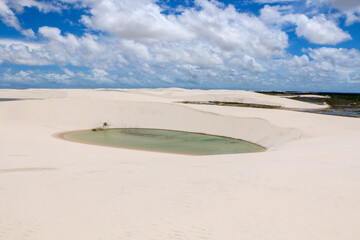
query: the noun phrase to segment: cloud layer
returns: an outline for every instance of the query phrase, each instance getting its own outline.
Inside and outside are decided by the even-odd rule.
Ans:
[[[218,1],[196,0],[192,7],[176,6],[167,11],[169,7],[152,0],[56,0],[52,1],[18,0],[1,0],[0,5],[0,17],[2,22],[25,36],[23,40],[0,39],[0,63],[29,66],[32,70],[23,70],[18,67],[4,69],[0,79],[4,86],[12,82],[33,84],[38,86],[47,82],[67,86],[89,85],[130,86],[157,86],[261,88],[303,86],[300,81],[310,81],[318,87],[317,83],[330,84],[334,86],[339,83],[349,86],[357,84],[360,71],[360,58],[359,49],[337,48],[337,44],[352,40],[352,36],[340,26],[339,16],[344,16],[347,25],[356,24],[359,4],[354,1],[323,0],[319,1],[307,0],[304,7],[316,7],[316,11],[297,12],[291,5],[297,1],[257,0],[253,2],[260,5],[258,14],[242,10],[230,4],[226,5]],[[44,25],[36,29],[26,29],[19,19],[28,8],[38,9],[40,15],[52,12],[60,14],[64,11],[79,10],[83,11],[78,23],[86,28],[80,35],[58,27]],[[289,34],[295,34],[299,39],[307,42],[301,54],[292,55]],[[337,9],[337,14],[328,14],[320,11],[325,5]],[[46,72],[35,69],[39,66],[51,66],[51,71]]]

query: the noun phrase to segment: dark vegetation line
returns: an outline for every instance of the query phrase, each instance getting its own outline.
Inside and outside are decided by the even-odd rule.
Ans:
[[[284,108],[280,106],[272,106],[260,104],[255,104],[232,102],[210,101],[185,101],[180,103],[191,104],[197,104],[216,105],[221,106],[244,107],[272,109],[295,110],[293,111],[307,112],[323,114],[350,117],[355,117],[360,118],[360,94],[346,93],[325,93],[303,92],[258,92],[263,94],[272,95],[305,102],[310,103],[321,105],[329,104],[329,108],[324,109],[308,110],[300,110],[288,108]],[[319,95],[325,98],[307,96],[305,97],[301,95]]]

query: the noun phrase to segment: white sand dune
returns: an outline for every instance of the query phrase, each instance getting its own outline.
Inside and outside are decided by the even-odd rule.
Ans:
[[[288,108],[318,108],[319,106],[283,98],[244,91],[218,90],[186,90],[173,88],[169,89],[132,89],[56,90],[38,89],[16,90],[0,90],[0,98],[11,98],[23,100],[0,102],[0,239],[8,240],[29,239],[43,240],[72,239],[202,239],[281,240],[296,239],[353,240],[360,239],[360,119],[280,110],[182,104],[178,101],[232,101],[280,106]],[[70,142],[54,137],[57,133],[80,129],[88,129],[101,126],[104,121],[112,127],[139,127],[168,129],[207,133],[244,139],[267,147],[268,151],[259,153],[206,156],[190,156],[112,148]]]

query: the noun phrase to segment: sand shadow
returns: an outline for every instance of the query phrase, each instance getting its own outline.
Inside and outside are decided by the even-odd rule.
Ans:
[[[5,173],[24,172],[32,172],[47,171],[58,170],[55,168],[13,168],[11,169],[0,169],[0,174]]]

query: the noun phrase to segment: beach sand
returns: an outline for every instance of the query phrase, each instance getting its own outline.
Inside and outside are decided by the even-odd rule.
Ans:
[[[223,101],[270,105],[298,109],[314,109],[324,107],[294,100],[245,91],[225,90],[188,90],[172,88],[168,89],[57,89],[0,90],[0,98],[19,99],[15,101],[0,101],[0,240],[34,239],[39,240],[55,240],[74,239],[78,240],[145,239],[168,240],[172,239],[255,240],[312,240],[316,239],[333,240],[360,240],[360,119],[299,112],[284,110],[185,104],[178,103],[184,101]],[[100,127],[105,121],[112,128],[156,128],[205,133],[243,139],[266,147],[268,151],[257,153],[206,156],[192,156],[140,151],[83,144],[66,141],[55,136],[63,132]]]

